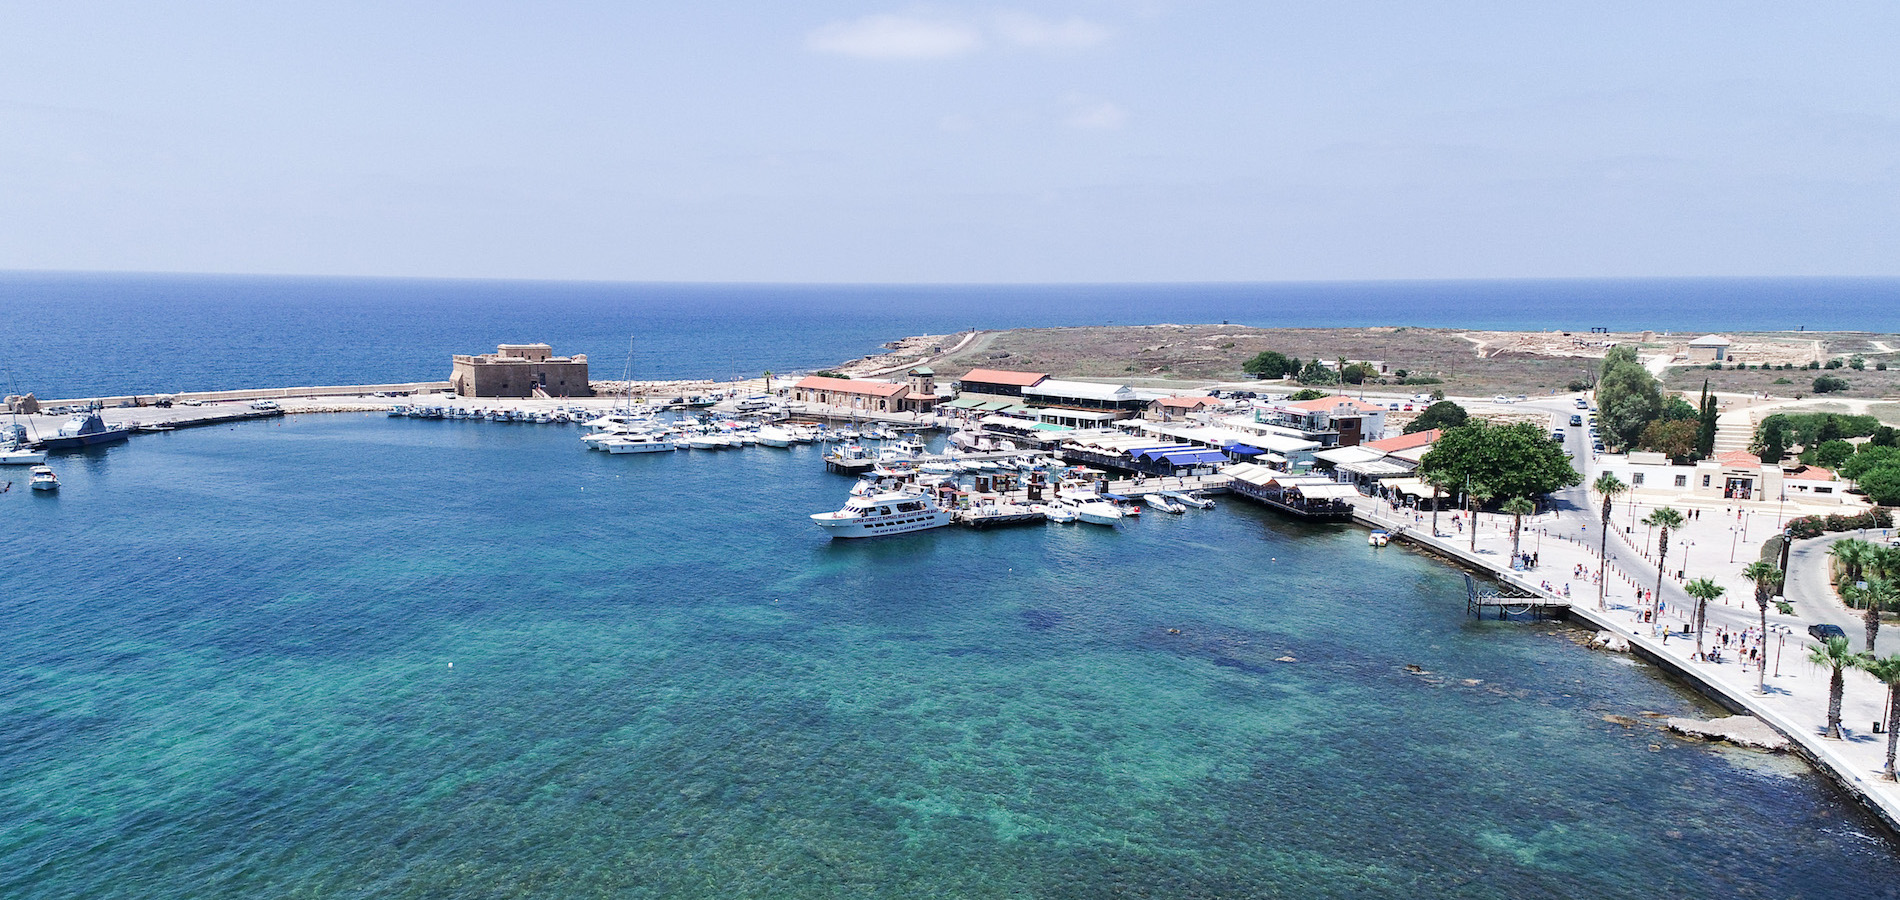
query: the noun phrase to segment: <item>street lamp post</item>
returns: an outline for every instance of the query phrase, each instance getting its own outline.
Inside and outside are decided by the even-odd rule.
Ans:
[[[1734,563],[1739,535],[1735,528],[1731,525],[1730,530],[1732,534],[1730,564]]]

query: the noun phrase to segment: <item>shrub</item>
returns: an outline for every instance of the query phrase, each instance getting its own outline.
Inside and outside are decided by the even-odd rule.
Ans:
[[[1844,364],[1842,360],[1838,358],[1831,358],[1826,361],[1824,368],[1831,370],[1841,368]]]
[[[1865,360],[1863,356],[1856,354],[1848,360],[1847,364],[1849,368],[1859,371],[1865,369]]]
[[[1400,384],[1405,385],[1426,385],[1439,384],[1443,383],[1442,379],[1430,376],[1425,376],[1414,375],[1405,377],[1400,380]]]
[[[1877,361],[1874,368],[1878,371],[1884,371],[1889,367],[1885,361]]]
[[[1710,362],[1706,367],[1708,369],[1718,371],[1723,369],[1722,362]]]
[[[1818,394],[1822,393],[1843,392],[1850,389],[1850,384],[1844,379],[1834,376],[1824,376],[1815,378],[1812,384],[1813,391]]]
[[[1571,392],[1579,392],[1591,390],[1592,385],[1589,381],[1578,379],[1573,379],[1567,383],[1566,389]]]
[[[1792,382],[1789,378],[1781,377],[1774,380],[1773,384],[1781,385],[1792,384]]]

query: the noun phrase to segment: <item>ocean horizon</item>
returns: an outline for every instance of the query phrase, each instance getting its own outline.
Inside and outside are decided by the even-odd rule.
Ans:
[[[1825,331],[1900,329],[1900,278],[1720,278],[1560,279],[1174,284],[947,285],[640,283],[41,272],[0,272],[0,312],[11,325],[0,351],[7,361],[5,391],[53,398],[446,379],[450,354],[490,352],[497,343],[540,341],[563,354],[586,353],[596,379],[618,378],[626,368],[631,338],[633,377],[651,380],[744,378],[764,373],[815,370],[879,352],[883,343],[916,334],[1031,327],[1227,322],[1258,327],[1354,327],[1393,325],[1487,330]]]

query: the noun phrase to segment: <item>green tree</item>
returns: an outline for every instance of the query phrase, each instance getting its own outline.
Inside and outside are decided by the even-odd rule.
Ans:
[[[1866,446],[1891,448],[1900,445],[1900,429],[1896,429],[1890,426],[1880,425],[1870,435]]]
[[[1891,462],[1866,470],[1856,480],[1857,485],[1872,503],[1884,506],[1900,505],[1900,462]]]
[[[1758,427],[1756,440],[1750,449],[1765,464],[1778,464],[1785,455],[1788,444],[1785,423],[1771,416]]]
[[[1661,414],[1662,402],[1660,386],[1654,377],[1637,362],[1609,365],[1600,379],[1597,390],[1600,423],[1604,432],[1620,447],[1626,448],[1637,443],[1644,429]]]
[[[1500,511],[1513,517],[1512,540],[1512,554],[1514,559],[1520,553],[1522,525],[1523,516],[1534,513],[1536,508],[1534,503],[1530,499],[1521,496],[1510,498],[1500,506]]]
[[[1833,543],[1828,550],[1828,554],[1834,562],[1836,571],[1833,580],[1837,586],[1849,585],[1862,580],[1863,570],[1872,557],[1875,547],[1867,541],[1855,538],[1844,538]]]
[[[1423,412],[1404,427],[1403,433],[1409,434],[1436,428],[1451,428],[1464,423],[1468,418],[1468,412],[1454,401],[1439,401],[1428,406]]]
[[[1460,488],[1467,483],[1485,485],[1493,496],[1541,497],[1553,491],[1582,483],[1582,477],[1571,465],[1568,455],[1550,440],[1540,424],[1526,422],[1500,426],[1478,419],[1471,419],[1458,426],[1446,429],[1419,462],[1421,475],[1442,475],[1440,483]]]
[[[1299,372],[1298,381],[1303,384],[1333,384],[1337,380],[1334,372],[1321,364],[1319,360],[1315,358],[1307,363]]]
[[[1824,375],[1814,379],[1811,386],[1815,394],[1825,393],[1844,392],[1850,390],[1851,386],[1846,380],[1837,376]]]
[[[1760,613],[1760,634],[1767,635],[1766,611],[1772,598],[1779,590],[1783,580],[1783,572],[1772,563],[1765,560],[1756,560],[1744,568],[1741,574],[1753,583],[1755,597]],[[1765,672],[1758,668],[1758,692],[1765,694]]]
[[[1693,620],[1696,636],[1696,659],[1703,658],[1703,645],[1708,603],[1724,594],[1726,589],[1707,578],[1698,578],[1685,585],[1685,591],[1697,600],[1693,615]]]
[[[1287,398],[1289,402],[1302,402],[1308,400],[1320,399],[1329,396],[1329,392],[1315,389],[1303,389],[1293,393]]]
[[[1606,609],[1607,573],[1607,538],[1611,528],[1612,503],[1615,497],[1629,489],[1614,473],[1606,471],[1601,473],[1592,485],[1592,489],[1602,496],[1600,548],[1599,553],[1599,610]]]
[[[1698,410],[1679,395],[1670,395],[1664,402],[1659,414],[1659,419],[1664,422],[1695,421],[1698,415]]]
[[[1830,668],[1831,672],[1827,717],[1826,736],[1837,740],[1843,737],[1840,729],[1841,709],[1844,691],[1843,670],[1856,667],[1858,656],[1849,650],[1849,641],[1844,637],[1828,638],[1824,645],[1810,645],[1809,661],[1813,664]]]
[[[1886,719],[1888,738],[1883,772],[1888,780],[1896,780],[1895,760],[1897,744],[1900,744],[1900,730],[1894,726],[1900,725],[1900,653],[1884,658],[1863,657],[1859,666],[1888,687],[1888,698]]]
[[[1682,515],[1671,507],[1663,506],[1654,510],[1642,520],[1643,524],[1658,528],[1658,576],[1651,608],[1654,608],[1654,601],[1661,599],[1663,578],[1666,570],[1666,559],[1670,533],[1675,529],[1680,528],[1684,521]]]
[[[1276,351],[1264,350],[1245,362],[1242,367],[1245,373],[1263,378],[1275,379],[1283,377],[1296,370],[1295,363],[1286,356]]]
[[[1680,463],[1692,462],[1696,455],[1697,427],[1695,422],[1689,419],[1670,421],[1659,419],[1650,423],[1643,431],[1636,445],[1640,449],[1663,453],[1673,461]]]
[[[1869,443],[1861,446],[1854,456],[1841,464],[1836,472],[1844,478],[1856,479],[1867,470],[1886,464],[1900,461],[1900,448],[1876,445]]]
[[[1709,390],[1707,380],[1705,379],[1699,404],[1696,454],[1700,459],[1712,456],[1717,431],[1719,410],[1716,398]]]
[[[1855,455],[1855,447],[1849,442],[1837,439],[1827,441],[1801,453],[1800,458],[1803,463],[1830,469],[1837,469]]]
[[[1847,585],[1841,591],[1843,598],[1863,609],[1863,620],[1867,641],[1866,652],[1874,652],[1880,624],[1880,614],[1882,610],[1892,608],[1900,597],[1900,586],[1881,578],[1868,578],[1862,582]]]

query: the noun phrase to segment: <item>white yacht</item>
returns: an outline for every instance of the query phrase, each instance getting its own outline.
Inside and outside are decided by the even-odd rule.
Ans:
[[[794,434],[788,429],[769,424],[760,426],[756,434],[758,443],[771,447],[786,448],[796,441]]]
[[[953,521],[953,512],[940,507],[932,496],[923,493],[900,490],[887,492],[860,494],[854,492],[843,509],[835,512],[813,514],[810,518],[834,538],[861,538],[913,532],[946,526]]]
[[[611,454],[645,453],[654,452],[669,452],[675,449],[674,443],[662,436],[650,433],[614,435],[599,442],[597,446]]]
[[[1092,498],[1075,502],[1074,509],[1081,521],[1112,527],[1118,525],[1124,517],[1124,511],[1115,504],[1103,498]]]
[[[30,471],[30,485],[33,490],[40,491],[46,491],[57,490],[60,486],[59,480],[51,468],[43,465],[36,465]]]

